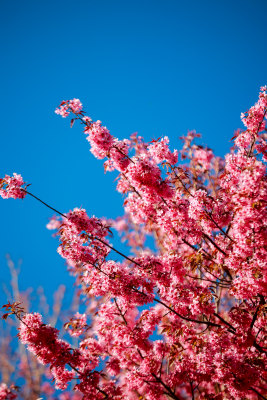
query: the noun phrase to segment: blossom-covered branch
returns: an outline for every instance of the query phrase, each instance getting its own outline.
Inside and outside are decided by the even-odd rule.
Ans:
[[[19,336],[40,361],[49,365],[58,387],[65,388],[69,382],[78,379],[74,387],[86,399],[145,399],[149,400],[184,399],[250,399],[265,398],[266,389],[267,339],[266,323],[267,189],[266,169],[267,151],[265,124],[267,105],[267,88],[262,86],[257,103],[241,116],[246,130],[238,130],[233,137],[234,146],[224,160],[214,155],[212,150],[196,144],[199,134],[191,131],[182,138],[183,146],[181,150],[171,150],[166,136],[148,143],[135,133],[128,139],[118,140],[99,120],[95,121],[87,116],[79,99],[63,101],[55,112],[65,118],[72,113],[71,126],[76,122],[81,123],[92,153],[96,158],[104,160],[105,171],[118,171],[117,190],[123,195],[125,215],[115,220],[87,216],[86,210],[77,208],[67,213],[59,212],[28,191],[20,175],[8,176],[1,180],[1,197],[23,198],[28,193],[60,215],[49,220],[48,228],[55,230],[60,242],[58,252],[65,260],[85,299],[98,302],[93,311],[83,314],[77,313],[64,325],[70,335],[78,338],[78,347],[72,348],[60,338],[56,328],[43,324],[41,314],[26,314],[22,319]],[[129,253],[123,252],[111,244],[110,231],[116,231],[129,246]],[[146,239],[152,236],[154,240],[154,250],[148,247]],[[112,250],[121,257],[120,261],[112,259]]]

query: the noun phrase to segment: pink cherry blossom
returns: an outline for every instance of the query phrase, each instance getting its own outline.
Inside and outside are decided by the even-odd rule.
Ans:
[[[6,178],[0,179],[0,196],[5,199],[10,198],[19,199],[17,198],[23,199],[26,195],[25,189],[24,191],[22,187],[23,185],[24,187],[25,183],[21,175],[15,173],[14,172],[13,177],[11,177],[7,175],[4,177]]]
[[[17,398],[17,394],[11,389],[9,389],[7,385],[5,383],[1,383],[0,386],[0,400],[13,400]]]
[[[60,115],[64,118],[66,118],[70,113],[68,104],[64,104],[58,107],[55,111],[56,114]]]
[[[78,114],[82,109],[82,104],[79,99],[73,98],[75,99],[70,100],[68,104],[69,104],[69,107],[73,113]]]

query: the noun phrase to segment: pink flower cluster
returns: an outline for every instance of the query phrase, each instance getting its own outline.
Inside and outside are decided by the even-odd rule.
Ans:
[[[178,161],[178,151],[176,150],[172,153],[169,148],[169,139],[166,135],[163,139],[155,141],[153,141],[151,145],[148,146],[148,151],[153,159],[154,159],[157,164],[161,163],[164,161],[172,165],[175,165]]]
[[[99,159],[108,158],[105,164],[105,169],[111,171],[115,169],[120,171],[124,171],[127,167],[130,161],[128,156],[130,141],[128,140],[124,140],[120,141],[112,136],[107,128],[102,125],[101,121],[91,122],[91,119],[86,120],[86,127],[83,132],[87,135],[87,139],[91,146],[91,151],[94,156]]]
[[[1,383],[0,386],[0,400],[13,400],[17,398],[17,394],[4,383]]]
[[[73,360],[73,356],[70,351],[71,350],[69,344],[58,338],[58,330],[50,326],[43,324],[41,315],[37,313],[32,314],[26,314],[23,318],[20,325],[19,336],[22,343],[26,344],[29,350],[36,355],[38,360],[43,364],[51,364],[51,371],[56,383],[56,386],[61,389],[65,389],[67,385],[75,376],[75,372],[71,370],[67,370],[65,367],[66,364],[70,365]]]
[[[260,90],[260,93],[258,102],[252,107],[250,109],[247,113],[243,113],[241,114],[241,118],[244,124],[247,128],[252,134],[257,134],[264,130],[265,128],[265,124],[264,117],[266,116],[267,100],[267,86],[263,86]]]
[[[101,220],[94,217],[89,218],[84,209],[75,208],[73,211],[70,211],[60,225],[58,232],[61,241],[61,245],[58,249],[59,254],[64,258],[70,262],[78,263],[80,262],[93,264],[100,259],[104,259],[109,254],[109,247],[105,245],[103,241],[108,234],[108,229],[102,224]]]
[[[56,114],[60,115],[64,118],[68,116],[70,113],[71,112],[75,114],[79,114],[82,110],[82,104],[79,99],[74,98],[74,99],[67,101],[63,101],[60,105],[55,111]]]
[[[78,311],[70,321],[69,323],[65,324],[65,328],[69,330],[68,331],[71,336],[78,337],[84,333],[87,325],[86,322],[87,318],[86,314],[80,314]]]
[[[40,363],[45,364],[50,364],[50,370],[54,380],[57,389],[65,390],[70,382],[75,379],[80,379],[79,383],[75,385],[74,390],[77,391],[75,398],[80,399],[79,393],[82,393],[84,399],[89,399],[90,394],[97,399],[101,399],[101,393],[104,389],[100,389],[101,384],[98,374],[94,370],[99,366],[99,357],[103,351],[102,346],[94,339],[86,339],[80,342],[78,350],[71,348],[69,344],[58,337],[59,331],[51,326],[43,324],[41,315],[37,313],[32,314],[26,314],[21,320],[19,331],[19,337],[22,343],[27,345],[28,350],[35,354]],[[116,388],[109,385],[108,391],[116,394]],[[84,316],[77,315],[82,325],[84,325]]]
[[[26,196],[26,192],[23,190],[22,186],[26,185],[21,176],[21,175],[15,173],[14,172],[13,177],[6,175],[4,179],[0,179],[0,196],[5,199],[10,198],[18,199],[18,198],[22,199]]]

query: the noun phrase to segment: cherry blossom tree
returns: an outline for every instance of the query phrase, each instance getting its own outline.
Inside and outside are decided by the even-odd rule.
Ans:
[[[28,186],[20,175],[6,176],[0,181],[1,186],[0,195],[4,198],[22,198],[32,196],[56,212],[47,227],[54,230],[59,239],[58,253],[66,260],[70,272],[74,275],[81,294],[86,298],[87,312],[83,314],[76,313],[65,324],[65,330],[78,341],[76,347],[61,337],[61,333],[46,321],[40,313],[25,312],[22,304],[11,302],[5,305],[4,319],[14,314],[19,321],[19,339],[40,363],[49,367],[56,386],[59,390],[72,389],[68,398],[129,400],[200,399],[265,399],[267,391],[267,336],[266,325],[267,185],[266,174],[267,148],[265,122],[267,107],[267,88],[262,86],[257,103],[241,116],[245,129],[236,131],[233,139],[234,146],[224,160],[215,156],[211,150],[196,144],[198,134],[191,131],[182,138],[183,149],[171,151],[168,136],[148,143],[135,133],[129,139],[119,140],[99,121],[94,121],[85,114],[81,102],[77,99],[62,102],[55,112],[65,118],[71,115],[71,123],[81,123],[92,153],[96,158],[104,160],[104,171],[118,170],[117,190],[124,198],[124,216],[111,220],[88,215],[84,209],[76,208],[66,213],[49,206],[28,190]],[[112,243],[111,231],[116,231],[129,246],[129,251],[126,255]],[[3,382],[0,388],[0,399],[10,398],[8,392],[9,388]],[[147,247],[146,238],[153,236],[155,245],[153,249]]]

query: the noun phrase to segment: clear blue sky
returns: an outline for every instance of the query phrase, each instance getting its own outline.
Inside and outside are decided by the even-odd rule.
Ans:
[[[0,2],[1,65],[1,152],[0,175],[20,173],[28,183],[32,183],[31,191],[64,213],[77,206],[86,208],[90,215],[114,217],[122,213],[121,198],[115,191],[115,174],[104,175],[102,162],[93,158],[80,126],[69,129],[69,122],[54,114],[55,107],[64,99],[79,97],[90,117],[104,121],[114,135],[122,139],[137,131],[148,140],[164,135],[169,135],[173,148],[179,148],[179,137],[189,129],[195,129],[203,135],[203,143],[214,149],[217,154],[222,156],[229,150],[233,130],[241,126],[240,113],[248,109],[257,99],[259,87],[266,84],[266,25],[267,1],[259,0],[165,1],[109,1],[13,0]],[[44,226],[53,213],[29,197],[21,201],[0,199],[1,230],[0,253],[1,281],[8,279],[5,254],[9,253],[14,260],[23,259],[21,279],[21,288],[42,286],[50,296],[60,282],[72,284],[72,279],[68,279],[63,262],[56,252],[58,242]]]

